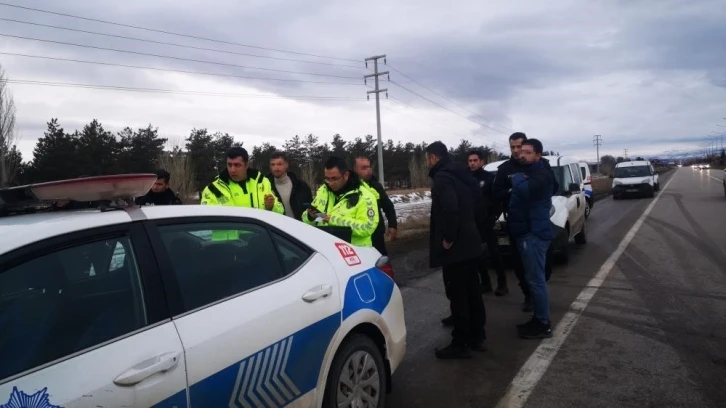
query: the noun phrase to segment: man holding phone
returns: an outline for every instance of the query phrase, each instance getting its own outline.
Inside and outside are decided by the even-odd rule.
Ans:
[[[227,168],[204,189],[201,195],[201,205],[218,205],[244,207],[262,209],[275,212],[284,215],[284,207],[274,194],[270,181],[259,171],[249,166],[249,153],[243,147],[233,147],[227,153]]]
[[[312,203],[302,217],[302,221],[308,224],[319,226],[348,227],[351,231],[351,244],[359,246],[369,247],[373,246],[372,236],[378,226],[379,218],[379,212],[375,198],[368,188],[363,185],[357,175],[350,171],[345,160],[339,157],[332,157],[326,161],[324,170],[325,182],[318,190]]]

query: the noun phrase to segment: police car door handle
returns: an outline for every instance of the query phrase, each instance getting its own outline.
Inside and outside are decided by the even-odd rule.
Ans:
[[[177,365],[182,354],[178,352],[169,352],[143,361],[124,372],[114,379],[114,384],[121,386],[132,386],[137,384],[154,374],[168,371]]]
[[[311,303],[321,298],[329,297],[332,293],[332,285],[319,285],[309,290],[304,295],[303,293],[302,299],[306,302]]]

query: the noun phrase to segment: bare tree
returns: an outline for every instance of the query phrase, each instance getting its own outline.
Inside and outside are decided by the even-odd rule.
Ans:
[[[409,161],[409,170],[410,176],[411,188],[423,188],[429,186],[428,179],[428,170],[426,165],[425,156],[424,154],[414,153],[412,158]]]
[[[315,184],[317,173],[313,162],[309,161],[301,166],[301,179],[307,183],[312,188]]]
[[[170,151],[164,151],[158,161],[160,168],[167,170],[170,174],[170,188],[174,191],[178,193],[184,203],[196,202],[195,180],[194,168],[192,164],[191,156],[179,146],[181,142],[177,140],[169,143]]]
[[[14,179],[19,165],[14,154],[16,140],[15,123],[15,116],[16,112],[13,98],[8,89],[5,72],[0,65],[0,187],[6,186]]]

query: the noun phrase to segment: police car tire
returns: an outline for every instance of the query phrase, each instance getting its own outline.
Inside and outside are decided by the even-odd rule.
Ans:
[[[364,351],[373,357],[379,379],[378,407],[385,407],[388,375],[382,354],[376,343],[364,334],[353,333],[342,343],[335,356],[326,381],[325,393],[323,401],[323,408],[332,408],[338,406],[336,402],[338,381],[345,364],[352,355],[359,351]]]

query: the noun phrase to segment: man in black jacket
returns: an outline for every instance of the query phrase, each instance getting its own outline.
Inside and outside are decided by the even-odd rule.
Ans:
[[[384,219],[384,213],[388,223],[388,234],[391,241],[395,240],[397,235],[397,218],[394,205],[388,196],[383,186],[378,181],[373,174],[371,163],[369,158],[364,156],[360,156],[355,158],[355,171],[359,177],[365,184],[376,192],[378,196],[377,200],[379,211],[379,223],[372,237],[374,247],[383,255],[387,255],[387,250],[385,244],[385,239],[386,227]]]
[[[156,173],[157,179],[147,194],[135,199],[135,203],[138,205],[181,205],[182,202],[179,196],[169,187],[170,177],[170,173],[165,170],[158,170]]]
[[[276,152],[271,156],[270,163],[270,169],[271,173],[268,177],[271,183],[273,192],[277,198],[283,205],[285,211],[284,214],[301,221],[304,212],[313,200],[311,189],[305,181],[301,180],[293,173],[288,171],[289,167],[288,161],[284,153],[280,152]]]
[[[506,271],[502,261],[497,239],[494,229],[495,222],[499,217],[501,213],[500,206],[493,196],[493,187],[495,176],[491,173],[484,170],[485,160],[484,152],[477,150],[473,150],[468,153],[468,164],[473,176],[478,182],[482,192],[482,195],[487,214],[485,219],[483,239],[489,256],[489,260],[496,273],[497,279],[497,287],[495,293],[496,296],[503,296],[508,294]],[[488,271],[488,266],[487,257],[483,256],[479,265],[479,270],[482,286],[482,291],[485,293],[491,292],[492,288],[491,282]]]
[[[449,300],[454,323],[451,344],[444,348],[436,350],[436,358],[470,358],[471,350],[486,351],[486,338],[485,329],[486,315],[477,272],[477,262],[483,251],[479,228],[483,226],[483,221],[475,209],[480,206],[481,192],[477,183],[466,166],[455,162],[449,157],[447,147],[441,142],[435,142],[425,148],[427,165],[430,169],[429,176],[433,179],[430,224],[430,267],[435,268],[442,267],[446,293]]]
[[[522,132],[515,132],[509,138],[511,156],[509,160],[501,164],[498,169],[495,179],[493,192],[495,200],[499,202],[504,213],[508,214],[510,194],[512,186],[511,180],[511,176],[522,171],[523,165],[520,156],[523,141],[527,140],[526,134]],[[513,253],[515,274],[519,282],[519,285],[525,298],[522,307],[522,312],[532,312],[534,307],[530,293],[529,286],[524,276],[524,270],[520,255],[515,244],[516,240],[510,235],[510,243]],[[553,194],[557,192],[559,187],[550,164],[547,160],[542,159],[542,163],[552,174],[553,182]],[[547,260],[547,280],[551,271],[551,252],[548,251]]]

